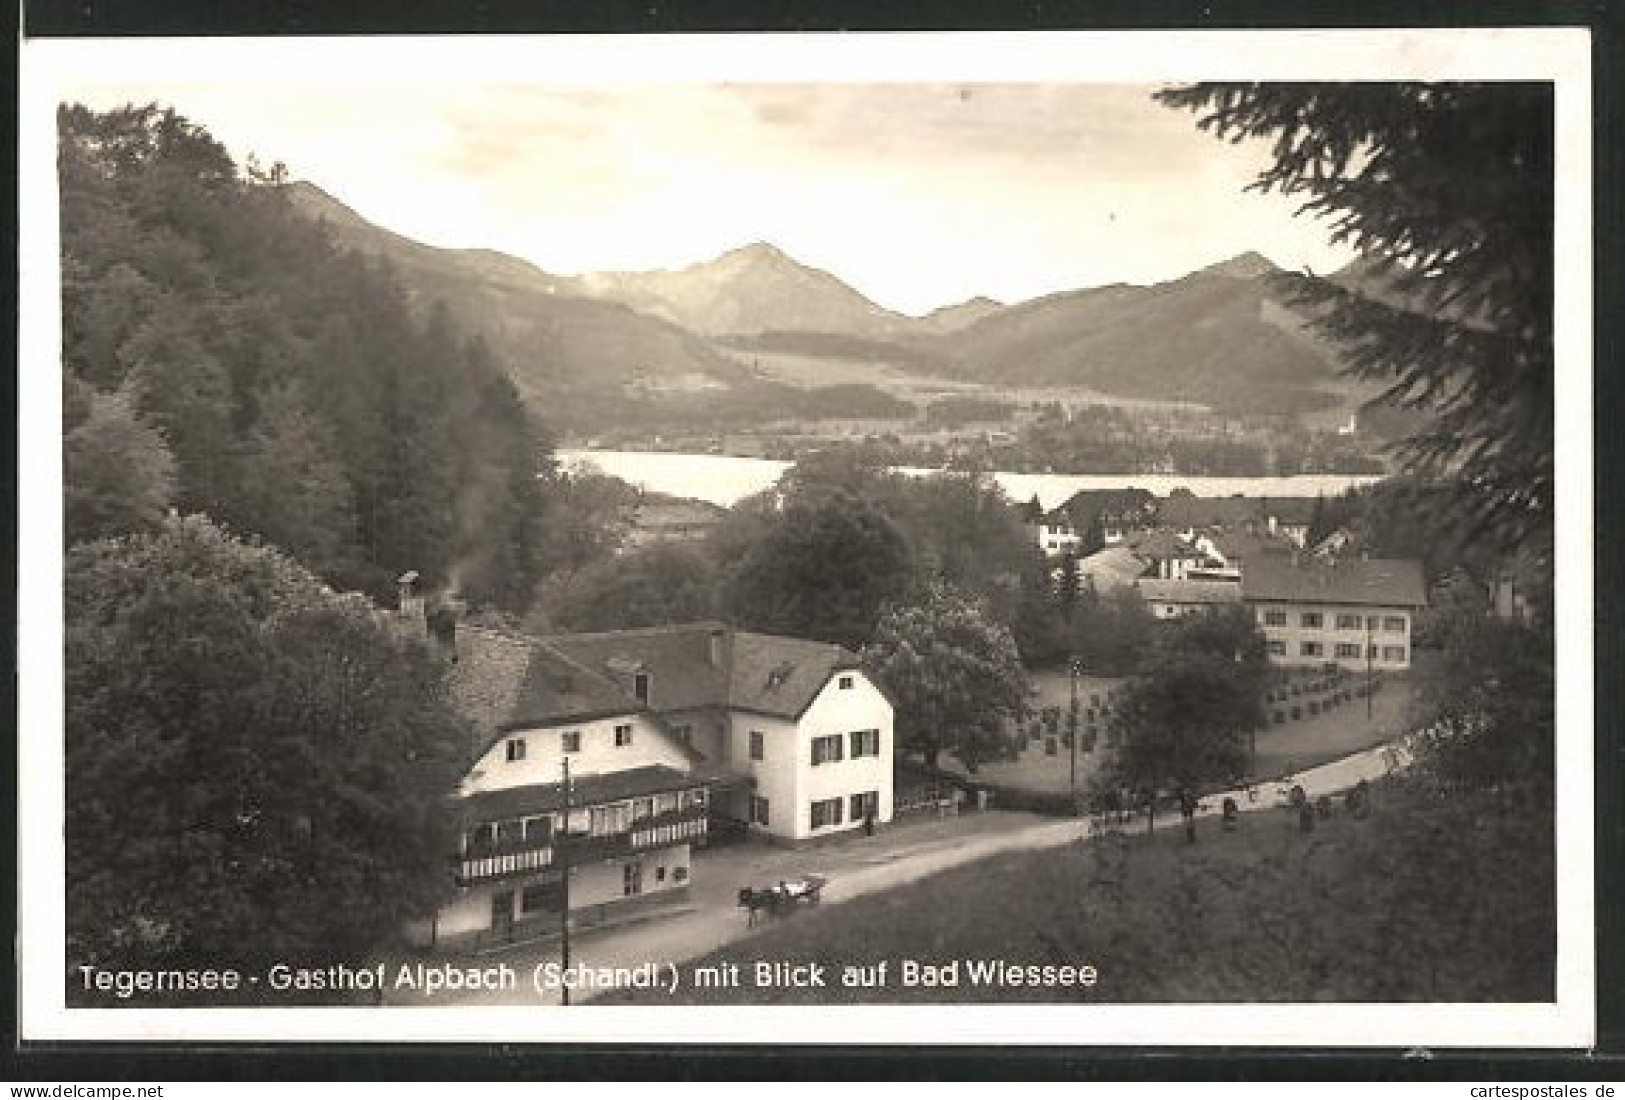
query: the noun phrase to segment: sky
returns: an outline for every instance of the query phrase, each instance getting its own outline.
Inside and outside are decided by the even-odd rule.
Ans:
[[[1065,289],[1166,280],[1252,250],[1287,268],[1331,272],[1354,257],[1329,243],[1327,224],[1297,214],[1297,200],[1246,190],[1271,157],[1267,142],[1226,143],[1198,129],[1195,115],[1155,103],[1156,88],[1190,80],[1547,79],[1572,72],[1587,46],[1582,31],[1489,29],[938,34],[64,40],[23,44],[24,141],[42,137],[54,102],[74,99],[102,109],[128,102],[166,103],[219,138],[237,157],[281,162],[379,225],[435,246],[500,249],[556,274],[680,268],[760,240],[836,275],[887,308],[915,314],[982,294],[1009,303]],[[1583,107],[1584,83],[1564,85]]]
[[[128,81],[78,84],[64,93],[99,108],[155,100],[203,126],[238,156],[285,162],[292,178],[310,180],[377,224],[434,246],[491,248],[518,255],[555,274],[678,268],[760,240],[836,275],[888,308],[916,314],[981,294],[1011,303],[1055,291],[1114,283],[1162,281],[1252,249],[1287,267],[1332,271],[1351,257],[1328,246],[1325,224],[1295,215],[1295,202],[1244,191],[1269,153],[1259,142],[1233,146],[1198,131],[1192,114],[1155,104],[1152,85],[969,83],[740,83],[470,84],[359,88],[245,79],[227,82]]]

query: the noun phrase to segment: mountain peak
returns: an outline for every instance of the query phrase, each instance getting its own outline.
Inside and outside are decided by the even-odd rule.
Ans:
[[[714,266],[730,268],[771,267],[798,267],[802,266],[790,256],[772,244],[758,241],[731,249],[718,256],[711,264],[701,266]]]
[[[1201,269],[1196,274],[1226,276],[1236,278],[1256,278],[1277,273],[1282,269],[1257,251],[1249,251]]]

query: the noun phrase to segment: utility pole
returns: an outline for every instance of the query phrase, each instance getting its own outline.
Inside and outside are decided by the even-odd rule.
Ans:
[[[570,872],[569,856],[571,803],[571,787],[569,757],[565,755],[562,762],[563,774],[562,801],[562,827],[555,841],[555,853],[560,867],[562,908],[561,921],[561,967],[564,977],[561,983],[561,1002],[565,1007],[570,1004],[570,989],[568,975],[570,964]]]
[[[1373,686],[1374,680],[1373,657],[1372,626],[1374,617],[1368,614],[1364,616],[1366,627],[1366,644],[1365,648],[1367,669],[1366,694],[1366,707],[1368,726],[1373,718]]]
[[[1070,697],[1069,724],[1070,758],[1070,794],[1075,815],[1078,809],[1077,770],[1078,760],[1078,745],[1080,728],[1079,713],[1079,664],[1077,656],[1070,656],[1069,662]]]

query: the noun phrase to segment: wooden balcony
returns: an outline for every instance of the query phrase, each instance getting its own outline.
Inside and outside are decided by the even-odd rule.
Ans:
[[[708,819],[706,806],[693,806],[635,820],[626,830],[601,836],[557,834],[545,842],[516,840],[504,843],[482,845],[457,857],[455,877],[460,885],[501,880],[561,866],[565,860],[573,865],[619,858],[680,843],[693,843],[704,839],[707,833]]]

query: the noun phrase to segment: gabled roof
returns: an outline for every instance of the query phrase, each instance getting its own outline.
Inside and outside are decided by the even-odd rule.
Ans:
[[[805,712],[828,681],[839,670],[856,668],[859,663],[855,655],[837,645],[745,632],[735,632],[732,650],[732,664],[729,682],[729,706],[771,715],[794,718]]]
[[[644,708],[611,680],[584,667],[541,640],[460,623],[457,630],[457,661],[447,670],[452,699],[479,730],[482,740],[501,730],[636,712]]]
[[[1411,559],[1349,559],[1334,561],[1319,559],[1299,565],[1289,557],[1265,555],[1248,560],[1243,567],[1242,587],[1245,600],[1303,603],[1324,603],[1400,607],[1425,607],[1426,594],[1421,563]]]
[[[619,683],[629,693],[637,672],[649,676],[649,707],[661,712],[717,707],[744,709],[794,719],[804,712],[836,670],[857,667],[857,656],[837,645],[736,630],[718,621],[588,634],[557,635],[546,641],[582,665]]]
[[[1145,573],[1146,563],[1128,547],[1120,545],[1106,548],[1079,560],[1078,565],[1079,575],[1094,582],[1097,588],[1129,584]]]
[[[1211,536],[1213,545],[1231,563],[1252,561],[1261,556],[1270,555],[1289,560],[1294,548],[1291,544],[1279,538],[1242,531],[1224,531]]]
[[[1143,578],[1134,582],[1142,597],[1148,601],[1171,603],[1212,605],[1239,604],[1242,598],[1241,585],[1232,581]]]
[[[1241,496],[1211,498],[1179,495],[1169,497],[1161,502],[1159,518],[1161,525],[1179,530],[1192,529],[1239,529],[1263,522],[1265,514],[1260,499]]]
[[[1147,532],[1129,540],[1129,545],[1135,553],[1142,557],[1161,560],[1176,558],[1204,558],[1205,554],[1189,544],[1175,532],[1162,527]]]

